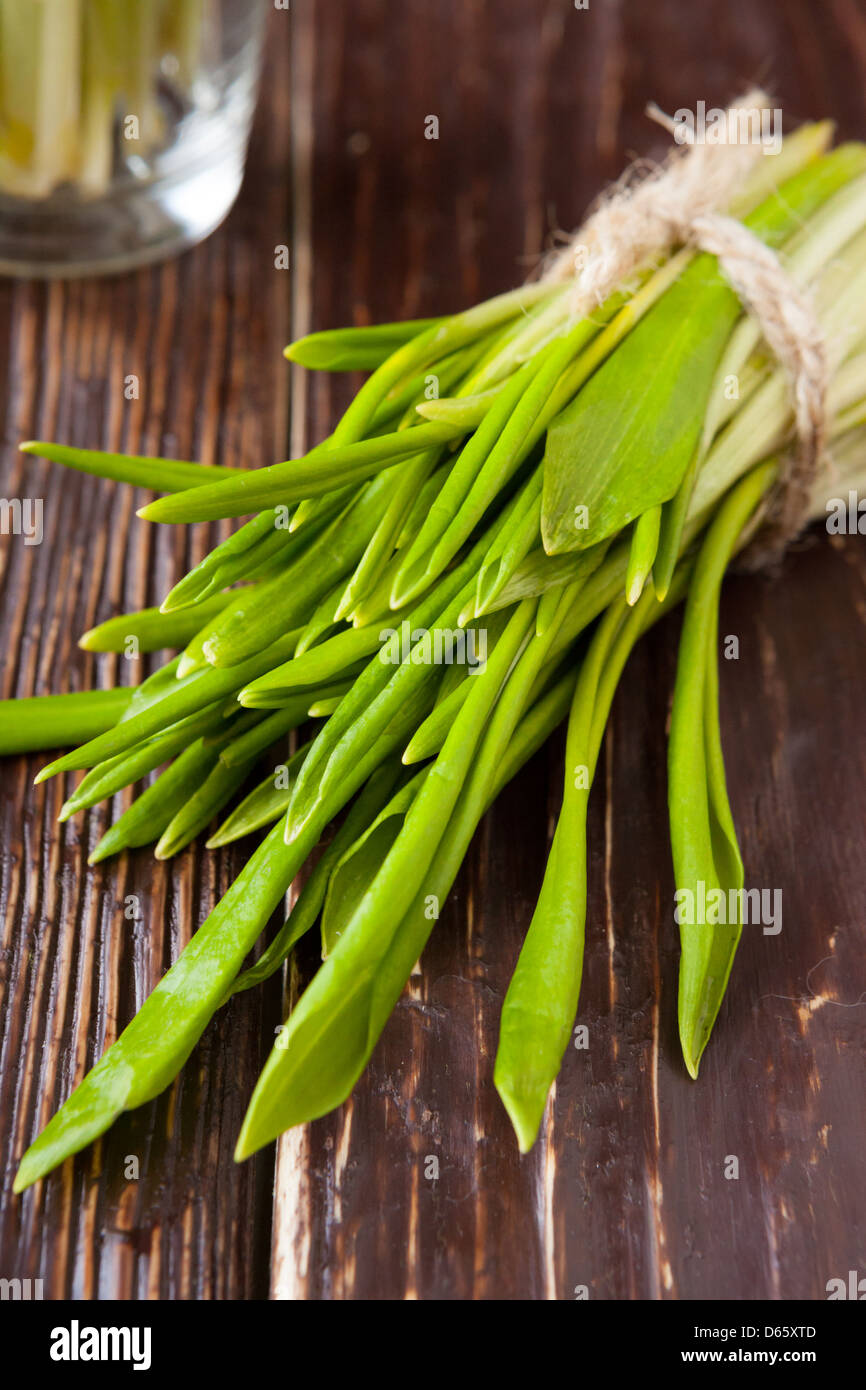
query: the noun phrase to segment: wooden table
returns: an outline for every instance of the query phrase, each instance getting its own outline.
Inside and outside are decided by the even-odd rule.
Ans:
[[[617,697],[591,810],[588,947],[579,1018],[589,1029],[589,1049],[569,1049],[539,1145],[521,1160],[490,1080],[501,1000],[540,882],[563,773],[561,739],[536,758],[487,815],[428,950],[349,1105],[237,1168],[230,1155],[246,1102],[281,1017],[281,984],[242,995],[216,1017],[176,1084],[157,1101],[119,1120],[105,1140],[19,1199],[10,1197],[14,1164],[28,1141],[138,1006],[243,862],[243,853],[190,850],[163,866],[145,849],[87,871],[84,858],[106,823],[106,808],[58,826],[63,782],[31,787],[40,758],[5,761],[0,789],[3,1016],[0,1038],[0,1129],[3,1160],[1,1276],[42,1277],[49,1298],[573,1298],[582,1285],[593,1299],[824,1298],[827,1279],[866,1269],[863,1151],[866,744],[862,714],[866,661],[864,540],[811,536],[775,578],[733,578],[725,588],[721,632],[739,636],[740,660],[722,663],[722,698],[731,795],[750,883],[784,890],[783,932],[745,931],[732,983],[697,1086],[685,1077],[675,1035],[677,949],[665,804],[665,732],[679,618],[655,630],[634,655]],[[722,102],[756,78],[770,83],[794,118],[833,114],[844,137],[866,136],[866,10],[860,0],[713,0],[709,3],[543,0],[300,0],[272,16],[264,87],[243,194],[223,229],[183,259],[116,280],[72,284],[0,283],[0,373],[6,415],[1,493],[45,498],[45,540],[39,548],[2,538],[2,695],[72,689],[144,673],[76,650],[77,633],[119,609],[155,602],[216,535],[135,522],[133,492],[19,457],[16,443],[26,436],[255,466],[323,437],[347,396],[347,382],[289,375],[280,347],[305,329],[450,311],[516,283],[632,152],[664,147],[642,109]],[[306,942],[289,982],[296,989],[316,965]],[[275,246],[290,247],[292,271],[275,269]],[[141,900],[140,921],[123,915],[130,893]],[[124,379],[139,377],[139,399],[125,399]],[[438,116],[438,140],[424,138],[427,116]]]

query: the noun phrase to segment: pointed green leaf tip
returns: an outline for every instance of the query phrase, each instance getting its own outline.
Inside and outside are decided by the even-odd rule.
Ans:
[[[434,446],[452,441],[462,433],[459,427],[439,422],[430,422],[405,430],[399,430],[340,446],[316,447],[300,458],[239,472],[232,477],[198,487],[185,486],[185,491],[156,499],[137,513],[145,520],[172,523],[187,523],[241,516],[278,505],[309,501],[346,486],[361,483],[391,467],[395,463]]]
[[[744,872],[726,789],[718,709],[718,608],[723,575],[743,529],[777,474],[771,461],[756,468],[731,490],[715,515],[701,546],[689,591],[680,642],[668,748],[668,797],[672,853],[679,905],[692,901],[693,911],[678,917],[681,947],[678,1004],[679,1032],[685,1065],[692,1079],[697,1079],[699,1060],[710,1036],[723,999],[742,929],[739,905],[744,882]],[[736,919],[728,922],[726,912],[717,923],[693,908],[701,898],[702,885],[706,893],[721,890],[727,905],[735,893]]]
[[[123,1110],[135,1108],[156,1097],[169,1085],[187,1058],[236,977],[242,963],[315,842],[312,838],[291,851],[284,846],[280,827],[274,827],[124,1031],[64,1103],[24,1155],[15,1182],[15,1192],[19,1192],[104,1133]]]
[[[168,493],[184,491],[208,483],[237,477],[241,471],[235,468],[150,456],[130,455],[31,440],[19,445],[20,451],[94,476]]]
[[[288,361],[311,370],[336,371],[356,371],[375,370],[401,347],[442,320],[429,318],[376,325],[325,330],[308,334],[284,348],[284,356]]]
[[[520,1153],[525,1154],[531,1150],[536,1142],[550,1092],[543,1092],[539,1088],[523,1091],[504,1081],[495,1080],[496,1089],[510,1120],[516,1136]]]
[[[86,1078],[22,1157],[13,1185],[13,1193],[18,1194],[37,1181],[70,1156],[78,1152],[105,1132],[126,1107],[132,1084],[132,1071],[128,1068],[114,1066],[110,1051]]]
[[[685,1066],[690,1077],[695,1081],[698,1079],[699,1059],[693,1056],[689,1047],[686,1041],[681,1034],[680,1038]]]

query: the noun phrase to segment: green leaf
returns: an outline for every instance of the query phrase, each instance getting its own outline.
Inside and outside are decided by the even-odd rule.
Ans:
[[[326,1113],[345,1100],[363,1069],[437,919],[431,903],[441,904],[451,887],[481,815],[500,790],[564,717],[574,680],[567,674],[525,714],[523,698],[537,668],[536,654],[548,649],[537,641],[525,648],[522,659],[524,675],[514,704],[507,698],[499,703],[472,765],[470,775],[422,882],[388,945],[382,948],[375,931],[367,946],[379,956],[374,966],[351,941],[351,928],[343,935],[290,1016],[259,1079],[238,1140],[235,1158],[244,1159],[289,1127]],[[406,815],[411,816],[423,796],[436,787],[429,770]],[[394,846],[405,833],[405,820]]]
[[[658,602],[651,587],[630,610],[622,596],[613,601],[596,629],[579,673],[570,714],[566,753],[566,775],[561,810],[538,902],[503,1005],[494,1081],[511,1120],[523,1153],[533,1147],[550,1089],[557,1075],[573,1024],[581,983],[586,907],[586,823],[588,800],[607,719],[620,677],[631,650],[641,635],[682,597],[688,578],[688,566],[681,566],[664,603]]]
[[[741,310],[736,296],[713,270],[710,257],[700,257],[691,265],[593,376],[548,429],[544,466],[542,537],[547,554],[585,549],[616,533],[641,513],[666,501],[676,490],[697,444],[718,359]]]
[[[38,696],[0,701],[0,754],[15,754],[74,745],[102,734],[114,726],[129,706],[134,692],[127,686],[111,690],[88,690],[58,695]]]
[[[356,841],[358,836],[383,807],[402,773],[400,762],[391,758],[376,768],[347,812],[331,841],[319,857],[281,929],[258,960],[235,980],[231,993],[242,992],[268,979],[282,964],[296,943],[313,925],[320,912],[335,867]]]
[[[213,618],[223,609],[233,596],[228,593],[220,593],[192,607],[174,612],[165,612],[156,608],[147,608],[113,617],[86,632],[79,638],[78,646],[85,651],[122,653],[129,649],[130,639],[134,638],[139,652],[148,652],[166,648],[182,648]]]
[[[605,722],[599,718],[599,685],[612,648],[621,630],[627,609],[623,598],[612,604],[596,631],[580,671],[569,718],[563,800],[538,902],[504,1001],[494,1075],[495,1085],[514,1127],[521,1152],[527,1152],[534,1144],[551,1085],[559,1070],[576,1011],[582,972],[586,902],[586,820],[588,799]],[[646,601],[625,619],[626,629],[638,634]]]
[[[344,328],[320,331],[306,335],[285,348],[284,356],[290,361],[312,370],[337,372],[375,369],[404,344],[440,323],[441,319],[429,318],[354,328]]]
[[[291,787],[310,745],[309,741],[283,763],[271,769],[263,781],[257,784],[222,823],[206,843],[207,848],[221,847],[274,822],[286,811],[291,795]],[[234,763],[228,764],[228,769],[237,771],[241,776],[245,775],[249,763]],[[284,774],[278,782],[277,772]]]
[[[99,761],[111,758],[210,704],[231,694],[241,686],[256,679],[276,663],[287,659],[299,636],[296,631],[288,633],[264,652],[235,668],[223,671],[212,668],[194,672],[183,680],[174,682],[163,688],[161,680],[153,685],[154,698],[137,704],[133,697],[124,717],[116,726],[42,769],[35,780],[41,782],[62,772],[90,767]],[[174,662],[156,674],[161,678],[174,667]]]
[[[428,772],[426,767],[401,788],[358,838],[344,851],[332,872],[322,912],[322,959],[330,955],[391,850],[404,823],[406,815]]]
[[[717,634],[719,597],[724,571],[744,526],[775,475],[773,463],[759,466],[730,492],[709,527],[696,564],[681,635],[669,741],[669,816],[680,928],[679,1027],[684,1060],[691,1077],[697,1076],[699,1062],[721,1005],[741,931],[740,895],[745,879],[726,791],[718,715]],[[719,890],[724,894],[725,914],[714,908],[713,915],[725,920],[698,922],[698,904],[716,904]],[[729,921],[731,903],[737,908],[733,921]]]
[[[134,1108],[155,1097],[170,1083],[191,1052],[246,955],[288,887],[310,846],[300,843],[286,847],[280,827],[276,825],[125,1030],[75,1090],[23,1156],[13,1187],[18,1193],[104,1132],[123,1110]]]
[[[41,441],[27,441],[18,445],[22,453],[41,457],[73,469],[116,481],[168,493],[176,493],[211,484],[220,479],[233,479],[244,476],[241,469],[146,456],[135,456],[72,447]]]
[[[387,468],[395,461],[456,438],[461,431],[447,424],[430,422],[416,427],[338,447],[332,444],[316,447],[301,458],[244,471],[218,482],[195,487],[158,499],[139,510],[138,515],[148,520],[174,523],[218,519],[249,514],[262,509],[321,496],[339,488],[364,481]]]
[[[199,738],[187,746],[131,804],[101,838],[88,858],[88,864],[92,866],[126,849],[138,847],[156,841],[189,797],[189,788],[206,779],[217,754]]]
[[[634,605],[640,598],[647,580],[653,568],[658,548],[662,511],[662,507],[653,507],[642,513],[636,522],[631,541],[626,580],[626,595],[629,605]]]

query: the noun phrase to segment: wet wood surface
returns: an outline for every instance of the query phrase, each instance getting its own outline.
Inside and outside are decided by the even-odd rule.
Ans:
[[[831,542],[821,533],[802,542],[774,578],[733,577],[725,586],[721,632],[739,637],[739,660],[721,663],[723,724],[731,797],[750,885],[783,891],[782,931],[746,928],[726,1000],[697,1085],[684,1074],[676,1038],[676,934],[666,817],[665,734],[679,623],[673,615],[636,649],[617,696],[591,810],[587,957],[579,1014],[589,1046],[570,1048],[536,1150],[521,1159],[491,1082],[499,1009],[541,879],[562,780],[562,740],[555,737],[488,813],[422,961],[349,1105],[237,1168],[230,1157],[243,1109],[281,1014],[280,983],[240,996],[215,1019],[175,1086],[21,1199],[10,1197],[14,1165],[28,1140],[127,1020],[240,866],[244,854],[189,850],[166,867],[141,850],[89,871],[85,859],[106,821],[105,809],[56,825],[63,785],[30,786],[40,758],[5,760],[0,775],[2,1277],[43,1277],[46,1297],[556,1299],[824,1298],[828,1279],[866,1270],[866,1220],[862,1203],[866,748],[860,715],[866,670],[866,569],[862,536]],[[279,356],[284,340],[308,329],[449,311],[516,283],[632,152],[663,148],[642,108],[720,104],[754,79],[769,83],[794,118],[833,114],[844,137],[866,136],[866,8],[856,0],[682,3],[549,0],[300,0],[275,15],[248,176],[237,208],[213,239],[173,264],[109,282],[52,286],[0,282],[0,377],[6,414],[1,495],[45,498],[45,542],[0,539],[2,696],[138,680],[143,672],[77,651],[75,634],[115,611],[155,601],[208,543],[207,527],[189,532],[135,522],[133,493],[17,456],[16,442],[30,436],[255,466],[324,436],[349,390],[339,378],[290,376]],[[316,967],[312,943],[303,943],[286,988],[297,992]],[[291,273],[273,268],[276,245],[291,247]],[[140,376],[140,399],[123,397],[128,374]],[[141,904],[137,921],[123,913],[130,894]]]

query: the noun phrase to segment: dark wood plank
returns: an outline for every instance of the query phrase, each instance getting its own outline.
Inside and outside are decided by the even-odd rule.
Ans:
[[[824,538],[796,550],[777,579],[732,578],[725,593],[722,630],[740,636],[741,657],[723,669],[724,738],[734,807],[750,884],[783,889],[784,927],[777,937],[746,929],[730,991],[697,1085],[684,1075],[676,1038],[676,934],[665,800],[665,730],[680,620],[671,618],[635,653],[617,699],[591,812],[589,938],[579,1019],[589,1027],[589,1050],[569,1050],[538,1147],[521,1160],[491,1082],[499,1008],[539,888],[562,776],[560,740],[534,761],[488,815],[421,964],[349,1106],[280,1142],[274,1253],[275,1296],[318,1298],[572,1298],[581,1285],[595,1298],[823,1298],[827,1278],[866,1266],[860,1171],[862,1124],[852,1100],[864,1081],[862,932],[866,894],[858,869],[864,819],[864,746],[857,713],[866,667],[862,629],[865,562],[857,537],[837,549]],[[642,114],[649,98],[667,108],[723,101],[755,79],[769,83],[795,117],[834,114],[844,137],[866,133],[866,16],[851,0],[821,7],[794,3],[600,3],[580,12],[567,0],[331,3],[296,5],[296,98],[302,82],[312,109],[310,278],[298,329],[456,309],[517,282],[546,246],[551,228],[573,226],[591,197],[633,151],[662,147]],[[345,393],[324,378],[298,388],[308,441],[329,430]],[[291,987],[302,987],[316,961],[304,950]],[[424,118],[439,115],[439,141],[424,140]],[[728,1155],[739,1159],[739,1180],[723,1176]]]
[[[59,827],[54,821],[66,789],[60,780],[33,790],[32,777],[44,759],[5,760],[0,791],[0,900],[4,997],[0,1067],[3,1193],[0,1269],[5,1277],[42,1277],[46,1297],[250,1298],[267,1296],[272,1164],[266,1157],[239,1169],[232,1161],[234,1138],[278,1017],[279,987],[245,995],[223,1011],[168,1094],[117,1123],[104,1141],[21,1198],[10,1198],[15,1162],[35,1132],[131,1016],[241,866],[244,850],[214,855],[193,847],[168,864],[156,865],[148,848],[88,871],[85,857],[108,822],[104,808]],[[289,18],[274,14],[264,88],[243,195],[227,222],[207,243],[174,263],[113,280],[49,285],[4,282],[0,288],[4,430],[2,495],[44,497],[45,540],[29,549],[17,538],[2,539],[2,695],[48,692],[141,677],[121,660],[87,656],[75,647],[77,633],[115,612],[155,602],[217,536],[215,528],[150,528],[133,517],[138,493],[21,457],[18,440],[33,437],[252,466],[285,457],[289,380],[280,354],[288,334],[290,281],[274,264],[274,247],[289,240]],[[140,378],[140,399],[124,399],[124,378],[132,372]],[[140,921],[127,921],[123,910],[130,894],[140,903]],[[124,1176],[129,1155],[139,1159],[139,1180]]]

